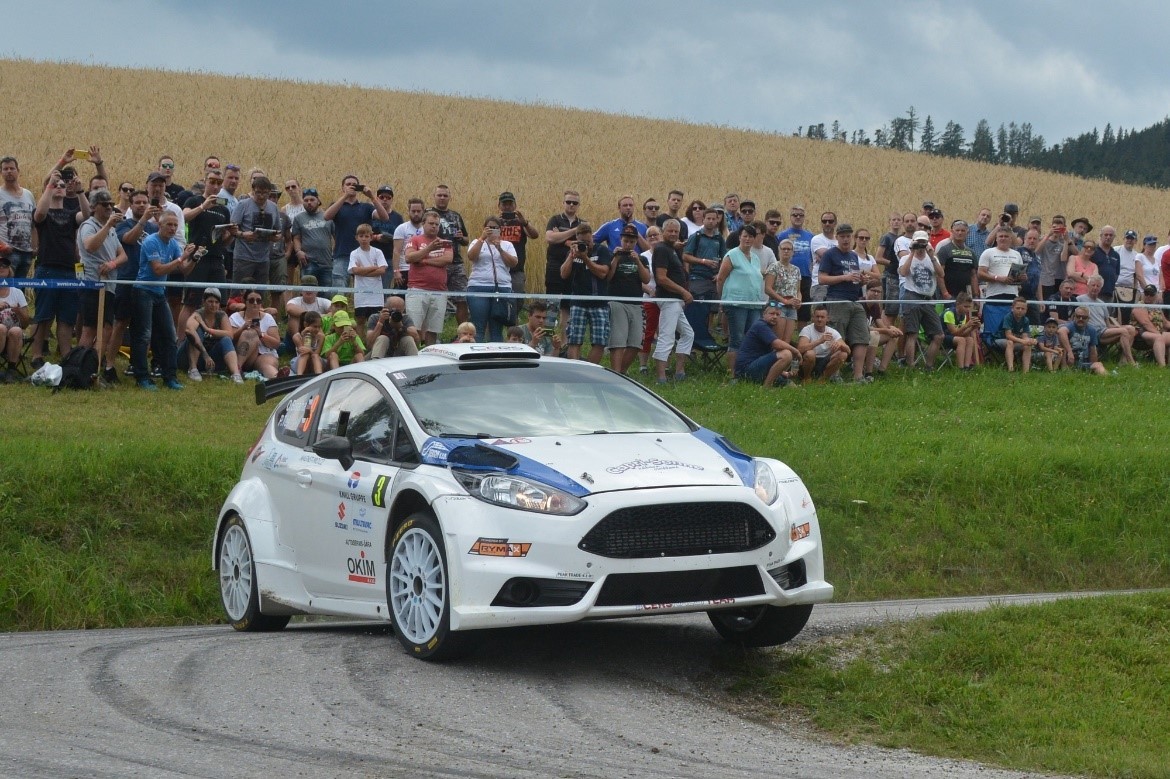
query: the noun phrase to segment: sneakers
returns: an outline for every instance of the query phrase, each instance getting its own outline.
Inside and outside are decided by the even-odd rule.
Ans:
[[[120,382],[116,369],[117,368],[109,367],[103,370],[102,377],[103,381],[109,384],[116,384]]]
[[[236,374],[232,374],[231,379],[235,384],[243,384],[244,380],[242,375],[238,373],[234,373]]]
[[[173,390],[183,390],[184,386],[175,379],[169,379],[164,382],[164,386],[168,389]]]
[[[191,368],[188,372],[188,377],[191,381],[198,382],[202,382],[202,376],[197,368]]]
[[[136,383],[139,388],[144,390],[151,391],[156,391],[159,389],[152,380],[146,379],[139,379]]]

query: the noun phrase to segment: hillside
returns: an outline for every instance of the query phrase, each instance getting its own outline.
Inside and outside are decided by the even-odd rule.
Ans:
[[[672,187],[704,200],[734,191],[755,199],[762,209],[803,203],[814,223],[816,212],[832,208],[846,221],[880,232],[891,209],[909,210],[930,197],[950,216],[972,217],[982,205],[998,210],[1007,199],[1021,203],[1021,216],[1086,215],[1095,223],[1164,234],[1170,192],[1080,179],[1037,171],[769,134],[548,107],[321,84],[0,59],[0,104],[15,108],[0,151],[20,159],[28,186],[67,148],[100,143],[112,176],[141,182],[163,152],[175,156],[178,181],[191,183],[207,153],[246,167],[261,166],[276,180],[294,176],[330,197],[339,187],[342,174],[353,171],[370,184],[389,182],[395,186],[399,211],[412,194],[429,199],[433,186],[441,181],[453,187],[453,204],[473,226],[494,209],[498,193],[508,189],[518,194],[521,209],[540,226],[559,209],[562,189],[573,188],[583,193],[582,216],[596,223],[612,217],[619,194],[663,198]],[[529,279],[539,280],[542,252],[539,244],[531,254]]]

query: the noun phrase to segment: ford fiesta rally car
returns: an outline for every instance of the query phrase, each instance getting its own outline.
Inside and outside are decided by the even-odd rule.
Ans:
[[[400,642],[416,657],[435,660],[458,656],[480,629],[704,610],[722,637],[751,646],[781,645],[801,632],[815,603],[829,601],[834,589],[825,581],[819,525],[812,501],[800,477],[778,460],[749,457],[719,435],[699,426],[639,383],[587,362],[549,358],[519,344],[454,344],[426,347],[418,356],[367,361],[307,379],[299,377],[257,386],[257,402],[285,394],[247,457],[240,478],[221,508],[213,541],[213,561],[227,618],[237,630],[280,630],[294,614],[322,614],[390,621]]]

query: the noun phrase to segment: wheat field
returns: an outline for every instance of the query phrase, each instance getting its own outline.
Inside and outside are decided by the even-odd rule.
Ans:
[[[564,188],[582,193],[581,216],[595,225],[615,217],[617,198],[630,193],[639,204],[650,195],[663,201],[674,187],[705,202],[733,191],[756,200],[759,210],[805,205],[813,231],[820,211],[833,209],[842,220],[881,234],[891,210],[917,210],[923,199],[932,199],[950,218],[972,218],[985,205],[997,214],[1006,200],[1020,203],[1020,217],[1087,216],[1097,228],[1105,224],[1165,236],[1170,219],[1170,192],[987,164],[746,131],[559,108],[324,84],[0,59],[0,103],[8,109],[0,153],[17,157],[30,190],[65,149],[100,144],[113,183],[123,179],[141,183],[163,153],[174,156],[176,181],[188,185],[199,176],[202,160],[211,153],[242,168],[262,167],[275,182],[294,176],[305,186],[317,186],[326,202],[336,196],[343,175],[352,171],[370,186],[389,182],[396,190],[395,208],[404,213],[407,198],[416,195],[427,201],[438,182],[452,186],[452,207],[461,212],[472,230],[494,209],[500,191],[516,192],[520,208],[540,229],[560,208]],[[543,289],[543,240],[529,246],[528,273],[530,291]]]

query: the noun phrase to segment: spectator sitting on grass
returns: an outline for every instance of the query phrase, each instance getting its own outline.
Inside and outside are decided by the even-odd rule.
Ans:
[[[208,287],[202,293],[202,307],[191,313],[186,322],[186,339],[191,367],[187,375],[194,381],[202,381],[200,367],[202,363],[208,373],[222,366],[229,370],[234,383],[242,383],[238,359],[232,338],[233,334],[228,315],[221,308],[222,294],[218,288]]]
[[[1104,280],[1098,273],[1088,277],[1086,294],[1076,296],[1076,301],[1088,310],[1091,325],[1099,331],[1099,344],[1104,345],[1118,344],[1122,353],[1121,364],[1137,365],[1131,350],[1138,330],[1132,325],[1122,325],[1115,320],[1111,320],[1107,303],[1099,298],[1104,286]]]
[[[548,302],[537,300],[529,304],[529,314],[527,322],[521,329],[522,341],[545,356],[559,356],[564,349],[564,343],[558,332],[554,329],[547,326],[548,308]]]
[[[1101,376],[1107,375],[1107,371],[1098,358],[1099,331],[1089,323],[1089,309],[1083,306],[1077,306],[1071,321],[1062,325],[1060,329],[1061,341],[1066,365],[1091,372]]]
[[[273,315],[262,308],[263,299],[259,291],[251,290],[245,293],[245,310],[231,314],[229,320],[239,361],[239,368],[244,371],[258,370],[266,380],[276,377],[278,371],[276,350],[280,342],[279,330]]]
[[[884,280],[871,280],[866,287],[866,301],[864,305],[870,330],[870,343],[866,353],[864,375],[871,376],[875,374],[884,375],[897,349],[898,342],[903,336],[903,331],[894,325],[894,319],[897,315],[897,305],[893,309],[894,313],[891,315],[888,308],[874,301],[880,300],[883,293]],[[882,347],[881,365],[877,365],[877,350]]]
[[[26,298],[20,289],[13,287],[0,287],[0,350],[7,362],[6,370],[0,376],[5,383],[19,380],[17,368],[23,343],[23,328],[27,326],[30,318]],[[13,267],[10,256],[2,256],[0,260],[0,280],[13,278]]]
[[[289,300],[285,305],[288,324],[287,331],[291,343],[291,336],[300,331],[302,319],[305,313],[312,311],[321,316],[329,313],[331,305],[329,301],[320,297],[316,289],[311,288],[318,286],[318,280],[314,275],[306,274],[301,277],[301,285],[306,288],[302,290],[300,295]]]
[[[331,298],[327,312],[322,315],[322,330],[325,335],[331,334],[333,328],[333,319],[339,313],[343,312],[348,315],[349,302],[347,297],[342,294],[337,294]]]
[[[801,355],[801,378],[805,381],[811,378],[820,378],[822,382],[826,380],[841,382],[838,372],[851,351],[839,332],[828,326],[828,311],[824,305],[818,305],[813,313],[812,323],[804,327],[800,333],[797,348]]]
[[[1030,336],[1030,321],[1027,316],[1027,301],[1021,297],[1016,297],[1009,312],[1003,318],[995,345],[1004,352],[1008,372],[1015,371],[1015,355],[1019,352],[1022,356],[1022,370],[1025,374],[1031,369],[1032,350],[1037,341]]]
[[[524,344],[524,332],[522,326],[510,326],[506,332],[506,342],[509,343]]]
[[[1076,304],[1076,297],[1073,293],[1075,283],[1070,279],[1066,278],[1060,281],[1057,293],[1048,297],[1045,312],[1047,318],[1055,318],[1062,323],[1071,321]]]
[[[366,342],[370,345],[370,358],[376,359],[388,356],[417,356],[420,336],[413,322],[405,312],[405,301],[403,297],[391,296],[385,299],[385,307],[368,318]]]
[[[292,362],[291,369],[297,375],[320,375],[324,370],[321,351],[324,340],[321,323],[322,319],[321,315],[315,311],[306,311],[302,317],[302,326],[299,332],[292,336],[296,354]]]
[[[1138,339],[1136,343],[1148,345],[1158,366],[1166,367],[1166,350],[1170,344],[1170,334],[1165,329],[1166,320],[1161,308],[1146,308],[1158,305],[1158,289],[1154,284],[1144,286],[1142,304],[1132,309],[1132,321],[1138,332]]]
[[[329,369],[364,361],[364,354],[366,347],[357,333],[354,321],[346,311],[339,311],[333,317],[333,330],[326,337],[321,350],[321,356],[327,363]]]
[[[943,325],[947,330],[944,340],[944,346],[955,350],[958,367],[962,370],[972,370],[978,361],[978,339],[982,322],[973,312],[972,296],[965,290],[958,293],[955,299],[955,308],[946,310],[943,315]]]
[[[780,308],[784,305],[779,301],[769,301],[763,311],[762,318],[755,320],[744,335],[733,368],[735,378],[744,377],[768,387],[787,385],[797,372],[788,370],[794,359],[799,360],[800,354],[791,344],[776,335],[774,329],[781,319]]]
[[[1037,347],[1044,356],[1048,372],[1055,372],[1064,362],[1064,353],[1059,330],[1059,322],[1054,318],[1049,318],[1044,322],[1043,330],[1037,338]]]

